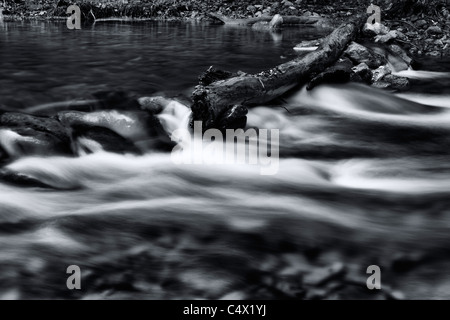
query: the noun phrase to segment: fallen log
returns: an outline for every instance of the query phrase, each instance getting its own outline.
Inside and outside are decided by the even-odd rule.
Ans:
[[[252,25],[252,29],[257,30],[273,30],[281,28],[284,21],[281,15],[277,14],[269,21],[271,22],[264,21],[258,22]]]
[[[364,15],[356,18],[350,22],[341,25],[325,38],[317,50],[268,70],[254,75],[242,74],[223,80],[216,81],[206,86],[198,85],[192,95],[193,100],[191,124],[195,121],[202,121],[204,130],[211,128],[225,129],[229,126],[233,127],[245,125],[246,121],[246,106],[266,103],[271,101],[302,83],[306,83],[313,76],[318,74],[338,60],[350,41],[355,39],[366,18]]]
[[[209,13],[208,15],[212,18],[218,20],[227,25],[233,25],[250,26],[256,23],[261,22],[270,22],[274,16],[263,16],[251,18],[243,19],[232,19],[220,14],[216,13]],[[283,16],[283,25],[311,25],[323,20],[325,18],[314,16]]]

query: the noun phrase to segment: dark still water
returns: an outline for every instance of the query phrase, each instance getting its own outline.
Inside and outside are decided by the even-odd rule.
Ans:
[[[411,92],[395,94],[359,84],[317,86],[312,92],[302,88],[285,98],[282,106],[258,106],[248,111],[248,127],[279,131],[279,141],[271,141],[280,150],[276,174],[263,176],[258,165],[233,163],[177,163],[169,153],[142,148],[142,155],[109,153],[98,142],[107,128],[126,138],[130,145],[145,146],[148,139],[147,111],[100,110],[84,113],[70,112],[48,120],[60,123],[67,118],[89,125],[74,135],[70,125],[60,130],[70,132],[74,156],[56,156],[47,143],[49,132],[46,125],[13,127],[10,121],[0,127],[1,156],[9,155],[14,159],[1,167],[0,198],[0,299],[46,298],[91,299],[206,299],[323,299],[450,298],[450,105],[448,64],[438,60],[427,70],[402,72],[415,81]],[[136,24],[102,23],[75,33],[66,29],[64,23],[6,23],[0,26],[0,104],[11,107],[24,108],[51,102],[90,98],[96,91],[120,89],[140,95],[152,96],[161,93],[189,95],[200,73],[211,65],[232,71],[254,72],[271,67],[295,55],[292,47],[301,40],[319,36],[323,31],[311,29],[286,29],[279,35],[213,25],[170,23],[148,23]],[[168,99],[157,117],[168,134],[185,126],[190,110],[179,102]],[[68,290],[66,269],[73,264],[81,268],[81,290]],[[369,265],[381,266],[381,290],[368,290],[366,283]],[[37,181],[44,185],[21,187],[4,178],[6,172]],[[199,149],[186,138],[180,158]],[[218,155],[204,151],[200,155],[211,160]],[[238,143],[227,142],[233,149]]]
[[[211,65],[224,70],[235,71],[241,70],[250,73],[262,70],[280,63],[295,54],[291,48],[301,40],[308,39],[326,31],[312,28],[288,28],[281,34],[274,34],[267,32],[255,32],[248,28],[227,27],[220,25],[214,25],[168,22],[147,22],[131,24],[124,23],[102,22],[78,31],[68,30],[64,23],[35,22],[31,23],[6,23],[0,29],[0,104],[33,106],[44,102],[59,101],[69,98],[80,98],[89,96],[92,92],[110,89],[120,89],[145,95],[160,91],[168,92],[176,94],[183,93],[190,95],[192,87],[197,84],[199,75]]]

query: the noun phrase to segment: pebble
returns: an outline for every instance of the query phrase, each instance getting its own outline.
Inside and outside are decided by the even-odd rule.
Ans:
[[[442,34],[442,29],[440,27],[436,26],[430,26],[426,31],[426,33],[433,35],[438,35]]]
[[[425,28],[426,24],[427,26],[427,21],[422,19],[415,22],[415,27],[420,28],[418,29],[422,28]]]

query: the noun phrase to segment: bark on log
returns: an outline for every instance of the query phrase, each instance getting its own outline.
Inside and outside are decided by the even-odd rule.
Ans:
[[[209,13],[209,16],[222,22],[227,25],[235,25],[250,26],[258,22],[270,22],[274,16],[262,16],[253,18],[243,19],[232,19],[217,13]],[[310,25],[318,22],[324,19],[321,17],[314,17],[292,16],[283,16],[283,25]]]
[[[236,75],[230,72],[216,69],[212,66],[211,67],[207,69],[204,73],[199,76],[199,84],[203,86],[206,86],[210,84],[220,80],[224,80],[232,77]]]
[[[214,82],[207,86],[198,85],[193,93],[192,121],[202,121],[204,130],[209,128],[228,129],[224,125],[238,126],[246,123],[242,118],[246,113],[245,106],[267,103],[278,97],[302,83],[306,83],[313,76],[321,72],[338,60],[349,42],[355,39],[367,16],[362,16],[340,26],[327,36],[317,50],[266,71],[253,75],[246,74]],[[226,116],[226,119],[220,119]]]

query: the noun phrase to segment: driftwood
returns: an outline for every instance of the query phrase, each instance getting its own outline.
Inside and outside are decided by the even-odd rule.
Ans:
[[[227,25],[236,25],[249,26],[259,22],[270,22],[274,16],[262,16],[253,18],[243,19],[232,19],[217,13],[209,13],[208,15],[212,18],[216,19]],[[283,16],[283,25],[311,25],[323,20],[323,17],[315,17],[307,16],[309,17],[299,16]]]
[[[216,81],[206,86],[198,85],[193,93],[192,116],[192,121],[202,121],[204,130],[212,127],[222,129],[245,126],[246,120],[246,106],[270,102],[300,84],[308,82],[310,78],[318,74],[337,61],[350,41],[355,39],[361,27],[367,18],[362,16],[340,26],[325,38],[317,50],[266,71],[254,75],[242,74],[223,80]]]

